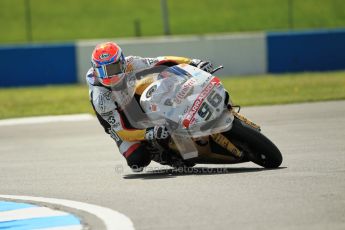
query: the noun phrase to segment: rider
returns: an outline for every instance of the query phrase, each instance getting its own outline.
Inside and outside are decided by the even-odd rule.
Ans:
[[[197,59],[191,59],[183,57],[167,56],[152,58],[144,58],[136,56],[131,56],[125,57],[120,47],[115,42],[105,42],[97,45],[92,52],[91,59],[92,66],[87,72],[86,77],[89,88],[90,101],[100,123],[104,129],[116,142],[121,154],[126,158],[128,166],[134,171],[140,171],[150,163],[152,156],[143,143],[156,139],[165,139],[170,135],[164,126],[157,126],[145,129],[134,129],[129,123],[127,118],[116,102],[111,92],[110,86],[114,86],[126,73],[160,65],[170,66],[185,63],[199,68],[208,72],[212,70],[214,66],[210,62]]]

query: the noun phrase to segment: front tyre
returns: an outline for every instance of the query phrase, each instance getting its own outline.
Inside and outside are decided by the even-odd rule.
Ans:
[[[280,166],[282,162],[282,156],[278,148],[265,136],[257,130],[253,128],[242,122],[242,121],[235,117],[232,129],[223,134],[240,150],[243,151],[245,158],[257,164],[266,168],[276,168]]]

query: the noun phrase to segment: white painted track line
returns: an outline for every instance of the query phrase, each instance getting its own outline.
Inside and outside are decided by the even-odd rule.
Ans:
[[[90,114],[75,114],[73,115],[66,115],[48,116],[30,117],[24,118],[20,118],[8,119],[0,120],[0,126],[7,126],[20,125],[41,124],[55,122],[67,122],[84,121],[91,120],[95,117]]]
[[[42,230],[82,230],[82,226],[78,225],[74,225],[76,226],[66,226],[53,228],[49,228],[39,229]]]
[[[30,208],[27,208],[23,209],[0,212],[0,222],[11,221],[19,219],[29,219],[34,218],[41,217],[59,216],[68,215],[68,213],[60,211],[54,210],[44,207],[34,207]]]
[[[91,204],[74,201],[69,200],[52,198],[36,197],[27,196],[5,195],[0,195],[0,198],[29,201],[40,202],[52,204],[60,205],[74,209],[81,210],[89,213],[94,215],[102,220],[107,230],[113,230],[117,229],[126,230],[134,230],[134,226],[130,219],[126,216],[118,212],[111,209]]]

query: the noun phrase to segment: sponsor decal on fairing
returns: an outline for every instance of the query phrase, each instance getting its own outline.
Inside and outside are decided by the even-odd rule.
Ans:
[[[203,89],[194,102],[191,108],[188,112],[184,119],[183,118],[183,123],[184,127],[188,128],[189,126],[195,122],[195,116],[196,114],[199,110],[202,105],[205,98],[210,94],[214,87],[219,85],[220,84],[220,80],[219,79],[214,77],[215,78],[212,78],[208,85]]]
[[[194,86],[194,85],[197,81],[193,78],[190,79],[182,85],[182,88],[180,90],[176,95],[173,101],[177,104],[180,104],[182,101],[184,99],[192,93]]]

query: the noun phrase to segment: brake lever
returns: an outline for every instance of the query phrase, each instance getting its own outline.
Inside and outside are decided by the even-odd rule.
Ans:
[[[225,68],[221,65],[217,67],[210,72],[212,74],[218,71],[219,70]]]

